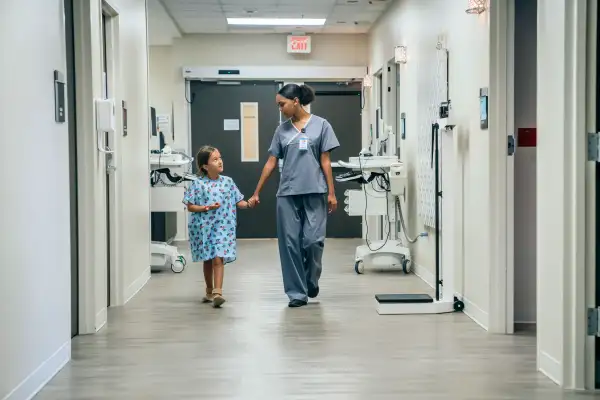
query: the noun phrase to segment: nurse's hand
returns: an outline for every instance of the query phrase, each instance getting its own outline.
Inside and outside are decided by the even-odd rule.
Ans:
[[[335,212],[337,208],[337,200],[335,195],[329,195],[328,198],[328,212],[331,213]]]
[[[248,206],[249,204],[250,208],[253,208],[260,203],[259,196],[257,195],[253,195],[248,201]]]

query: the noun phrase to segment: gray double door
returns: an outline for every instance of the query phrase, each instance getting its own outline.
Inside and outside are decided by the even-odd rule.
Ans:
[[[268,150],[274,133],[280,122],[280,115],[275,98],[281,84],[271,81],[245,81],[239,84],[218,84],[214,82],[193,81],[190,83],[192,147],[194,153],[203,145],[211,145],[219,148],[224,160],[224,174],[233,178],[246,199],[251,196],[260,177],[264,164],[268,157]],[[319,97],[317,89],[317,99],[312,106],[311,112],[330,120],[342,146],[332,154],[332,160],[346,159],[360,150],[361,135],[360,108],[360,90],[353,96],[343,93],[336,97],[330,91]],[[253,210],[240,210],[238,214],[238,238],[273,238],[277,237],[275,216],[276,194],[279,182],[279,174],[276,170],[260,194],[261,205]],[[241,135],[239,130],[224,130],[224,121],[236,119],[241,121],[240,106],[242,102],[258,102],[259,150],[259,162],[242,162]],[[343,210],[344,191],[352,185],[346,184],[336,184],[336,193],[340,207],[336,213],[329,216],[327,231],[327,238],[350,238],[361,237],[361,218],[348,216]]]

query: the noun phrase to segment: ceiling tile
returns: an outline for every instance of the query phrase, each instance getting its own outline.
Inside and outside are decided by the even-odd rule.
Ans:
[[[383,1],[379,0],[161,0],[169,13],[185,33],[244,32],[253,33],[276,32],[287,32],[296,27],[232,27],[227,25],[225,17],[229,17],[296,18],[327,18],[326,27],[303,27],[302,31],[311,32],[338,33],[362,33],[367,32],[372,24],[390,4],[392,0]],[[153,20],[149,28],[160,22]],[[149,8],[158,6],[149,2]],[[339,20],[347,24],[338,24]],[[360,23],[354,25],[355,20]]]

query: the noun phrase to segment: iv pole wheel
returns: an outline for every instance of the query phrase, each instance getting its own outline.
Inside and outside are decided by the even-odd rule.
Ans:
[[[360,261],[356,261],[354,268],[356,273],[359,274],[359,275],[364,273],[364,265],[362,260],[358,260]]]
[[[175,273],[182,273],[185,267],[183,260],[178,259],[171,264],[171,270]]]

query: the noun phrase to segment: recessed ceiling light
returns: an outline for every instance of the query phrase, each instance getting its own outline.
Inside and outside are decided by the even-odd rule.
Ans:
[[[325,25],[326,19],[316,19],[294,18],[227,18],[228,25],[240,25],[263,26],[320,26]]]

